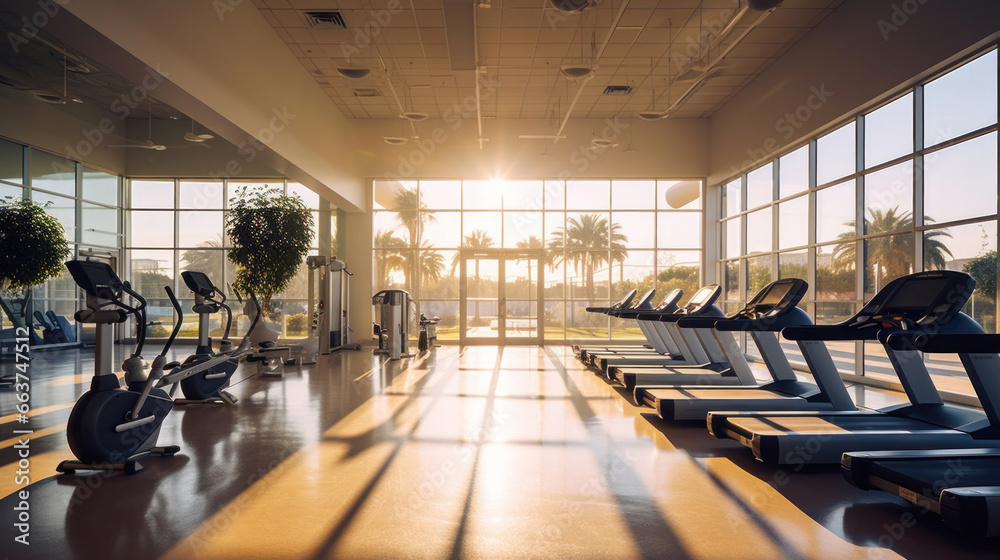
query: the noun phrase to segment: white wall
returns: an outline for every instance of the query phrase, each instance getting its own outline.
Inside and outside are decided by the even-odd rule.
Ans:
[[[877,99],[883,97],[957,58],[960,53],[1000,33],[1000,2],[989,0],[934,1],[930,0],[847,0],[782,57],[774,63],[711,118],[709,144],[709,183],[717,183],[768,159]]]
[[[542,120],[484,120],[484,137],[490,139],[479,149],[477,124],[474,115],[464,120],[430,120],[414,124],[419,137],[401,146],[391,146],[383,142],[383,136],[409,136],[409,123],[401,120],[378,120],[359,123],[357,152],[362,154],[364,167],[371,178],[541,178],[677,177],[682,178],[701,178],[707,174],[708,122],[702,119],[683,119],[648,122],[637,119],[583,119],[570,121],[565,132],[566,138],[555,142],[551,139],[518,139],[519,134],[544,135],[554,133],[558,125]],[[589,150],[591,137],[603,137],[618,142],[619,146],[602,150]]]

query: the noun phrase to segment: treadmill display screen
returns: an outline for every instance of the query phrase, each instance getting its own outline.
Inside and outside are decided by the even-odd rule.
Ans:
[[[698,307],[702,306],[705,302],[709,300],[714,290],[707,288],[698,291],[685,306],[689,308],[694,307]]]
[[[901,285],[879,309],[879,313],[886,314],[916,312],[926,310],[938,299],[942,292],[952,281],[948,278],[925,278],[911,280]]]
[[[783,283],[779,285],[773,285],[769,291],[765,294],[763,298],[757,305],[767,305],[774,306],[781,302],[792,288],[793,284],[789,282],[790,283]]]

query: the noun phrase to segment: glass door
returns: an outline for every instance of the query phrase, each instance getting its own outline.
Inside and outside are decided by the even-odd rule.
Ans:
[[[542,340],[542,326],[539,315],[541,293],[538,288],[542,278],[542,252],[498,251],[462,251],[461,256],[460,278],[460,326],[462,344],[540,344]]]

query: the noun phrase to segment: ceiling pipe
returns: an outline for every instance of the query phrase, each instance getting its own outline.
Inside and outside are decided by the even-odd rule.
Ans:
[[[473,37],[475,68],[474,76],[475,84],[476,114],[477,118],[478,133],[477,140],[479,145],[479,149],[483,150],[483,142],[487,140],[483,138],[483,122],[481,106],[480,81],[480,71],[478,51],[478,20],[477,16],[479,5],[473,7]]]
[[[376,42],[372,41],[372,45],[374,48],[385,77],[387,84],[399,110],[399,114],[405,113],[406,111],[399,99],[397,94],[389,78],[389,71],[380,52],[380,50]],[[415,127],[412,121],[408,120],[411,130],[411,137],[417,137]]]
[[[593,60],[592,66],[595,67],[600,59],[620,21],[629,3],[629,0],[624,0],[612,23],[609,31],[596,53]],[[577,102],[584,88],[589,80],[594,74],[592,73],[589,77],[582,80],[577,92],[568,108],[559,128],[555,135],[554,142],[558,142],[563,135],[565,128]]]
[[[704,52],[693,58],[689,62],[677,75],[684,75],[684,73],[693,69],[698,61],[706,57],[710,58],[711,54],[711,49],[718,43],[724,41],[729,34],[742,19],[750,9],[748,5],[743,5],[739,12],[735,14],[718,34],[710,40]],[[698,38],[700,43],[701,37]]]
[[[736,47],[740,44],[743,39],[765,19],[772,12],[765,11],[753,22],[725,49],[713,60],[706,66],[701,77],[696,80],[665,112],[671,113],[696,91],[703,86],[712,69],[717,65]]]

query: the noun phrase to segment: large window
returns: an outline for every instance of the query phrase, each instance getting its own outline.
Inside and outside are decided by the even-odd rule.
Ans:
[[[812,282],[805,306],[818,324],[833,323],[849,317],[890,280],[915,271],[941,269],[968,271],[977,281],[977,289],[964,310],[990,332],[997,332],[997,221],[998,211],[997,128],[997,49],[992,49],[861,114],[786,154],[751,171],[717,186],[721,200],[719,276],[725,284],[725,304],[730,310],[746,300],[767,281],[776,277],[799,277]],[[841,372],[891,382],[897,379],[880,344],[828,343]],[[927,356],[929,367],[940,390],[972,394],[972,386],[955,356]]]
[[[66,239],[74,257],[82,250],[117,256],[121,243],[121,216],[119,206],[121,187],[120,177],[56,155],[0,138],[0,197],[12,200],[27,198],[40,205],[64,227]],[[49,310],[73,323],[73,315],[82,303],[77,296],[78,292],[69,274],[63,268],[63,273],[32,289],[32,311],[39,312],[44,318]],[[0,325],[6,329],[8,318],[0,312]],[[36,332],[44,340],[44,334],[36,321]],[[14,294],[3,294],[10,298]]]
[[[225,235],[225,210],[229,200],[244,186],[269,186],[283,188],[286,193],[299,196],[314,213],[316,229],[310,254],[318,254],[319,242],[320,197],[302,185],[282,179],[230,180],[186,179],[134,179],[128,181],[129,188],[127,260],[130,280],[149,301],[149,320],[163,323],[150,327],[149,335],[166,336],[174,318],[163,288],[171,285],[185,310],[183,337],[197,337],[197,316],[190,312],[193,296],[180,280],[180,271],[195,270],[206,273],[219,288],[228,287],[236,273],[227,256],[229,241]],[[284,292],[272,297],[268,318],[285,338],[305,337],[308,333],[308,270],[303,262],[297,275]],[[223,328],[221,313],[212,318],[212,336],[220,336]],[[237,335],[248,325],[245,317],[233,324]],[[236,296],[226,290],[234,304]],[[233,313],[238,313],[240,307],[235,303]]]
[[[669,180],[536,180],[512,181],[432,180],[410,181],[374,181],[373,254],[375,289],[406,289],[417,303],[419,313],[440,316],[439,339],[459,339],[460,270],[459,259],[464,249],[503,249],[535,251],[544,265],[544,340],[591,338],[635,338],[642,334],[629,324],[610,322],[606,316],[585,312],[587,306],[604,305],[633,289],[641,292],[655,287],[660,294],[679,287],[690,295],[700,286],[701,214],[700,198],[677,210],[665,203],[665,192],[683,181]],[[483,270],[479,270],[479,284],[493,282]],[[490,322],[484,307],[476,316],[486,324]],[[490,292],[489,286],[477,285],[478,292]],[[700,188],[700,182],[678,186]]]

